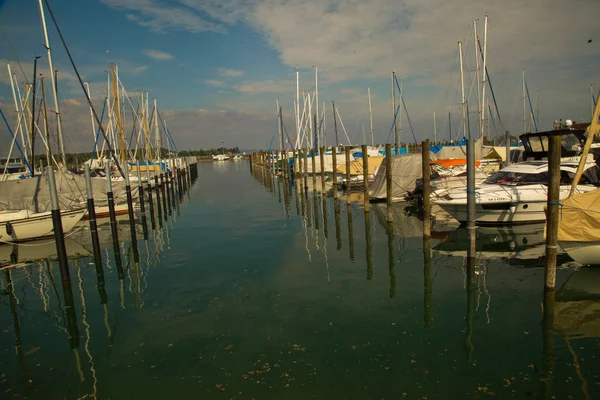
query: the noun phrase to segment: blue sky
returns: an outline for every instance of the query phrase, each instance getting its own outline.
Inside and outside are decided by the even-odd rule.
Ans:
[[[474,72],[473,20],[477,20],[478,32],[482,40],[484,15],[489,14],[488,65],[505,128],[517,133],[522,123],[521,72],[524,68],[533,100],[540,90],[540,128],[549,128],[555,118],[589,119],[590,109],[590,84],[600,87],[600,23],[600,2],[593,0],[470,1],[408,0],[401,2],[390,0],[156,0],[49,0],[81,73],[91,85],[96,106],[101,109],[109,61],[118,64],[120,77],[128,91],[143,90],[156,100],[180,148],[207,148],[224,144],[246,148],[261,148],[273,135],[276,99],[280,100],[288,130],[295,131],[292,103],[295,96],[295,70],[300,68],[302,89],[314,91],[314,65],[318,65],[320,103],[326,102],[328,142],[334,141],[330,102],[335,99],[351,139],[362,142],[362,124],[369,131],[367,87],[371,86],[375,142],[386,142],[392,121],[390,75],[393,69],[404,81],[404,95],[417,140],[432,137],[433,115],[436,111],[439,138],[448,134],[448,111],[452,112],[455,130],[460,129],[458,39],[464,42],[466,85],[473,126],[477,105]],[[51,21],[47,15],[55,66],[60,72],[59,89],[68,151],[85,151],[91,146],[89,112]],[[0,23],[30,80],[34,55],[41,55],[40,68],[47,68],[37,0],[4,0],[0,9]],[[17,123],[5,64],[18,71],[18,64],[5,38],[0,36],[0,97],[11,124]],[[405,114],[401,128],[405,139],[412,138]],[[8,135],[3,127],[1,145]],[[26,79],[17,71],[22,87]]]

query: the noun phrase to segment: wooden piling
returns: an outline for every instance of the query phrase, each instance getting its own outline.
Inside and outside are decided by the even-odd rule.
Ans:
[[[106,170],[107,188],[106,192],[108,205],[111,230],[115,255],[118,253],[120,257],[120,253],[118,231],[113,194],[112,189],[111,173],[110,162],[106,162]]]
[[[560,196],[560,175],[561,153],[561,135],[554,135],[549,137],[549,152],[548,157],[549,179],[547,203],[546,242],[545,288],[546,291],[554,291],[556,286],[556,267],[557,261],[556,259],[558,247],[558,230],[559,218]]]
[[[162,164],[161,162],[160,181],[160,188],[162,196],[161,196],[163,201],[162,203],[163,211],[163,215],[166,222],[167,220],[167,213],[168,215],[167,207],[166,186],[165,178],[164,173],[162,169]]]
[[[316,154],[314,149],[311,149],[311,157],[312,175],[313,191],[316,192]]]
[[[386,156],[385,160],[386,172],[386,190],[387,212],[387,222],[393,222],[392,195],[392,155],[391,144],[386,144],[385,147]]]
[[[423,236],[430,239],[431,219],[431,200],[430,177],[431,172],[430,163],[430,144],[428,139],[422,142],[422,173],[423,195],[423,219],[424,223],[423,228]]]
[[[350,195],[352,186],[351,176],[350,161],[350,147],[346,146],[344,150],[345,150],[345,157],[346,175],[345,173],[346,182],[347,204],[351,204],[351,199]]]
[[[126,199],[128,208],[128,212],[131,234],[131,242],[133,246],[134,260],[138,261],[139,255],[137,248],[137,238],[135,224],[135,219],[133,206],[133,202],[131,190],[129,171],[127,167],[124,171],[126,186]]]
[[[349,256],[351,261],[354,262],[355,258],[354,240],[353,223],[352,205],[350,201],[348,201],[346,205],[347,207],[347,220],[348,228],[349,250]]]
[[[89,164],[84,164],[85,172],[87,195],[87,203],[88,217],[92,242],[92,246],[96,265],[102,265],[101,254],[101,250],[98,233],[94,201],[92,188],[90,167]]]
[[[138,193],[138,197],[140,205],[140,210],[142,214],[146,214],[145,213],[144,192],[142,178],[141,179],[140,162],[138,161],[136,162],[137,170],[137,179]]]
[[[324,197],[325,193],[325,172],[324,159],[325,147],[322,147],[319,149],[320,163],[321,187],[322,194]]]
[[[505,143],[505,147],[506,157],[504,167],[508,166],[511,164],[510,153],[511,142],[510,131],[507,130],[505,133],[506,142]]]
[[[337,147],[333,145],[332,149],[332,153],[333,175],[332,174],[333,182],[333,192],[334,198],[337,198],[338,193],[338,189],[337,184],[338,186],[337,177]]]
[[[362,148],[363,173],[364,189],[363,187],[364,193],[364,202],[365,212],[370,212],[369,206],[368,179],[369,174],[368,173],[368,162],[367,145],[363,143]]]
[[[53,225],[53,229],[61,278],[64,284],[70,282],[70,276],[66,251],[62,222],[55,179],[53,166],[51,165],[47,167],[48,175],[48,180],[51,204],[51,214]]]

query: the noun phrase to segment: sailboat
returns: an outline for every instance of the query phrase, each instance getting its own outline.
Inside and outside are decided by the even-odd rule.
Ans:
[[[5,211],[0,211],[0,243],[11,243],[25,241],[49,236],[53,234],[54,230],[51,213],[50,211],[39,213],[34,213],[27,210],[7,210]],[[64,233],[70,231],[82,218],[85,212],[85,209],[76,210],[61,212],[61,217]]]

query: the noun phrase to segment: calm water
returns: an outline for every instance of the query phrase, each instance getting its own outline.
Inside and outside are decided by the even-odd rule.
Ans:
[[[430,243],[424,243],[418,213],[405,204],[394,205],[394,229],[385,226],[385,206],[373,205],[367,215],[359,203],[351,205],[310,192],[305,195],[257,171],[251,175],[247,162],[200,163],[197,182],[171,215],[147,224],[147,241],[141,224],[136,231],[138,256],[133,248],[127,219],[120,222],[120,261],[115,259],[108,224],[101,227],[102,268],[94,265],[88,231],[82,228],[67,239],[72,284],[63,288],[56,262],[40,261],[0,271],[0,397],[4,398],[70,399],[91,398],[107,399],[152,398],[195,399],[360,399],[573,398],[600,399],[600,276],[594,269],[579,269],[565,260],[558,272],[558,290],[553,317],[542,322],[543,237],[539,226],[514,229],[478,229],[478,256],[474,266],[465,263],[466,234],[438,222]],[[43,258],[52,253],[53,242],[18,249],[18,260]],[[10,259],[11,247],[0,248],[0,259]]]

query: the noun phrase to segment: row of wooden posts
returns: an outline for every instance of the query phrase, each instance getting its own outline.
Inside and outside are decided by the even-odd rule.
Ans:
[[[160,171],[160,173],[154,173],[154,181],[156,192],[159,222],[162,226],[162,213],[165,219],[180,204],[176,200],[176,195],[182,200],[184,194],[191,186],[197,177],[197,165],[188,163],[184,160],[180,160],[180,164],[169,171]],[[57,256],[63,285],[70,285],[70,278],[69,267],[65,244],[65,236],[63,230],[57,191],[53,168],[47,166],[53,228],[57,252]],[[101,251],[98,233],[97,222],[89,165],[85,165],[87,209],[95,263],[97,269],[102,268]],[[107,199],[115,260],[118,267],[121,265],[118,230],[111,177],[110,164],[106,163]],[[139,261],[133,204],[129,174],[127,168],[124,172],[126,197],[133,249],[134,261]],[[137,164],[138,192],[144,237],[147,239],[146,211],[143,185],[139,161]],[[146,188],[148,198],[152,228],[155,229],[154,206],[152,194],[152,182],[149,168],[146,168],[147,183]],[[122,280],[123,274],[122,268],[118,268],[119,277]]]
[[[550,138],[548,199],[547,208],[546,269],[544,288],[548,291],[554,291],[556,284],[556,266],[560,176],[560,166],[561,144],[559,136],[552,136]],[[308,155],[311,153],[313,188],[316,189],[316,168],[315,150],[293,150],[292,158],[294,162],[293,169],[289,168],[288,151],[264,151],[251,153],[251,165],[258,165],[263,166],[272,173],[276,173],[280,170],[279,161],[281,162],[281,173],[284,179],[290,179],[299,178],[303,179],[304,190],[308,190]],[[475,143],[473,139],[467,139],[467,228],[469,233],[468,258],[474,258],[476,254],[476,202],[475,179]],[[431,176],[430,161],[430,140],[426,140],[421,143],[423,196],[423,227],[424,237],[430,238],[431,220],[431,195],[430,180]],[[385,147],[387,221],[391,223],[393,219],[392,206],[392,190],[393,186],[391,145],[386,143]],[[368,167],[367,145],[362,145],[364,204],[365,212],[369,212]],[[333,195],[336,199],[338,195],[337,178],[337,146],[331,148],[332,160]],[[345,146],[346,172],[347,191],[351,190],[352,182],[350,178],[350,148]],[[325,148],[321,146],[319,150],[322,191],[325,192],[325,181],[324,160]],[[349,195],[346,201],[350,202]]]

